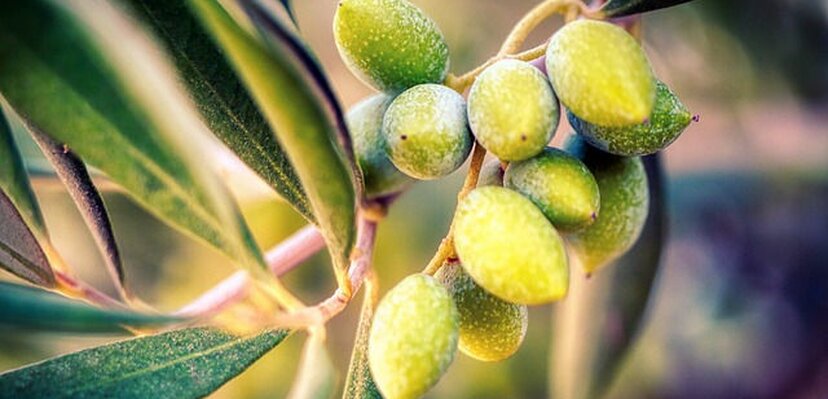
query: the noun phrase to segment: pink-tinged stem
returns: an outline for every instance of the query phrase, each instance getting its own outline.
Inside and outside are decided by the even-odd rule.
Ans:
[[[239,271],[230,276],[203,294],[197,299],[174,312],[175,315],[191,317],[203,317],[216,314],[228,306],[245,298],[249,292],[252,283],[249,274],[244,271]],[[301,229],[266,253],[265,257],[268,267],[275,275],[280,276],[288,272],[300,264],[325,246],[324,240],[316,227],[311,225]]]
[[[125,308],[125,305],[106,294],[78,279],[77,279],[64,271],[55,269],[54,272],[59,284],[63,286],[65,294],[81,298],[102,306],[112,308]]]
[[[306,308],[294,313],[279,315],[274,321],[275,326],[291,328],[299,328],[322,324],[342,311],[358,291],[371,271],[372,259],[377,227],[377,222],[361,217],[359,219],[357,240],[348,271],[349,279],[352,287],[351,296],[339,289],[330,297],[315,306]]]

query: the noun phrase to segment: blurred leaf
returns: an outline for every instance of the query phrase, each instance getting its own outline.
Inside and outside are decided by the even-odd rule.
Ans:
[[[145,326],[157,326],[179,322],[183,319],[168,316],[138,313],[127,310],[104,309],[48,291],[32,287],[0,282],[0,326],[13,329],[40,331],[100,333],[111,332],[126,332],[122,325],[138,327]]]
[[[282,330],[263,333],[257,336],[241,338],[213,328],[191,328],[128,340],[82,351],[52,359],[0,375],[0,397],[85,398],[199,398],[209,394],[240,373],[283,340],[288,333]]]
[[[55,170],[83,217],[104,259],[105,263],[119,290],[125,298],[129,296],[125,283],[125,275],[120,254],[106,207],[84,164],[72,151],[31,126],[29,132]]]
[[[0,267],[34,284],[50,287],[55,286],[55,279],[50,265],[38,241],[30,227],[34,227],[45,238],[45,226],[27,177],[20,155],[15,144],[3,112],[0,112]]]
[[[325,344],[324,334],[311,333],[305,344],[299,369],[290,392],[287,397],[290,399],[328,399],[332,397],[333,389],[336,382],[336,371]]]
[[[362,194],[354,185],[358,177],[341,109],[319,66],[300,40],[279,20],[256,2],[241,0],[241,5],[255,26],[260,27],[259,36],[243,29],[216,0],[189,0],[191,4],[228,56],[274,129],[301,181],[332,256],[339,284],[346,284],[348,260],[355,238],[356,198]]]
[[[291,0],[280,0],[280,1],[293,22],[296,24],[296,19]]]
[[[660,262],[667,227],[662,168],[658,155],[642,157],[648,177],[650,196],[649,214],[641,236],[632,249],[613,264],[588,279],[581,275],[573,275],[569,293],[566,299],[556,310],[552,340],[550,375],[551,396],[555,398],[589,399],[600,398],[611,383],[620,365],[631,348],[640,329],[652,293]]]
[[[43,238],[48,236],[43,217],[32,189],[27,175],[25,166],[12,134],[11,127],[7,118],[13,117],[12,111],[0,100],[0,189],[5,192],[25,220],[27,225]]]
[[[362,306],[358,325],[343,396],[343,399],[383,399],[375,384],[371,375],[368,363],[368,340],[374,312],[377,300],[377,295],[375,286],[366,280],[365,296]]]
[[[691,1],[692,0],[609,0],[601,9],[607,17],[621,17],[669,7],[677,5]]]
[[[168,49],[176,66],[194,101],[211,130],[243,161],[283,197],[299,212],[309,220],[314,221],[307,198],[288,159],[250,95],[210,36],[182,0],[130,0],[129,2]]]
[[[109,3],[98,1],[60,1],[36,0],[24,2],[0,2],[0,91],[27,123],[66,144],[85,161],[99,168],[136,198],[141,204],[169,223],[204,240],[245,265],[263,265],[260,254],[234,203],[212,172],[204,156],[203,135],[209,134],[197,117],[186,97],[175,84],[172,72],[159,56],[161,52],[118,10]]]

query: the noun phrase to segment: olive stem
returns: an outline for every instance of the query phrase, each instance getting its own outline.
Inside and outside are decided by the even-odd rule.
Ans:
[[[585,14],[590,12],[585,4],[578,0],[546,0],[527,13],[514,27],[505,40],[498,54],[511,54],[517,52],[520,48],[529,34],[543,22],[551,16],[560,13],[568,14],[574,10],[578,14]]]
[[[78,299],[82,299],[98,305],[110,308],[125,308],[124,304],[116,300],[110,296],[98,290],[94,287],[74,277],[66,271],[57,269],[54,272],[58,285],[57,290],[67,296]]]
[[[296,267],[309,257],[325,247],[325,242],[318,229],[312,225],[307,225],[267,252],[264,257],[271,273],[277,277],[282,276]],[[193,301],[173,313],[177,315],[185,315],[189,317],[205,317],[217,313],[232,304],[246,297],[251,287],[251,277],[247,271],[238,271],[220,282]]]

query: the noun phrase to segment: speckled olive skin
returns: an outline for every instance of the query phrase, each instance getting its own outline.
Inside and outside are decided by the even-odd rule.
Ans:
[[[648,155],[664,149],[677,139],[689,124],[692,118],[690,112],[673,92],[663,82],[657,82],[655,106],[652,113],[646,122],[626,127],[607,127],[591,124],[568,112],[568,119],[573,128],[595,147],[617,155],[628,156],[637,156]]]
[[[599,214],[600,198],[598,184],[590,171],[580,160],[559,149],[548,147],[538,155],[527,160],[510,164],[505,173],[504,186],[519,192],[534,202],[558,230],[564,232],[578,231],[592,224]]]
[[[622,157],[606,153],[589,145],[579,136],[575,135],[567,143],[567,150],[583,160],[595,177],[599,188],[601,197],[600,214],[594,223],[584,230],[566,236],[567,242],[587,273],[592,273],[621,256],[634,245],[640,235],[647,217],[649,202],[648,182],[641,159],[637,157]]]
[[[449,68],[448,48],[445,39],[436,24],[418,8],[406,0],[340,0],[334,19],[334,31],[335,41],[340,54],[350,69],[366,83],[381,91],[397,93],[419,84],[428,83],[438,83],[443,81]]]
[[[368,351],[369,367],[377,387],[386,399],[411,399],[420,397],[436,383],[454,359],[458,343],[459,319],[456,307],[448,291],[433,277],[422,274],[415,274],[404,279],[386,294],[377,307],[370,333]]]
[[[502,166],[501,162],[496,159],[490,159],[483,164],[480,171],[477,184],[477,187],[488,186],[503,186],[504,176],[505,171]]]
[[[457,307],[459,315],[459,349],[465,354],[478,360],[493,362],[503,360],[513,355],[520,347],[524,339],[528,324],[528,311],[526,306],[506,302],[488,293],[475,283],[458,262],[450,262],[443,265],[435,276],[449,291]]]
[[[387,157],[385,140],[382,134],[382,125],[384,113],[394,98],[384,94],[377,94],[366,99],[355,105],[348,113],[346,117],[348,127],[357,161],[363,175],[366,193],[369,198],[375,198],[396,193],[401,191],[412,182],[410,178],[398,170]]]
[[[626,126],[641,123],[650,116],[655,98],[655,79],[647,57],[637,41],[623,29],[611,23],[591,20],[578,20],[564,26],[552,36],[547,50],[546,61],[547,74],[561,102],[573,113],[583,120],[602,126]]]
[[[433,84],[426,84],[416,86],[402,93],[392,103],[384,115],[383,132],[387,145],[386,150],[391,161],[402,172],[412,177],[423,180],[435,179],[445,176],[458,169],[469,155],[473,140],[468,128],[465,109],[465,101],[459,94],[445,86]]]
[[[468,99],[468,112],[469,122],[473,133],[482,146],[501,160],[516,161],[527,159],[539,153],[551,140],[559,123],[560,113],[557,98],[544,74],[528,63],[516,60],[502,60],[484,70],[476,80],[470,91]]]
[[[517,192],[501,187],[487,186],[474,189],[458,205],[455,223],[454,241],[456,250],[465,269],[476,283],[492,294],[508,302],[530,305],[547,303],[563,298],[568,290],[568,266],[563,241],[553,226],[532,202]]]

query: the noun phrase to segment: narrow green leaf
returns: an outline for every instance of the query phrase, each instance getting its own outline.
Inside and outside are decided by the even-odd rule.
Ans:
[[[54,169],[82,215],[104,259],[105,263],[119,290],[127,296],[123,266],[119,249],[117,245],[107,209],[83,162],[71,151],[62,144],[34,128],[29,128],[30,134]]]
[[[359,322],[357,329],[344,391],[343,395],[343,399],[383,399],[371,375],[368,363],[368,339],[376,304],[376,293],[373,284],[366,283],[365,297],[363,301]]]
[[[127,310],[114,310],[100,308],[41,289],[4,282],[0,282],[0,327],[19,330],[97,333],[120,332],[125,334],[124,325],[136,327],[155,326],[181,322],[182,319],[168,316],[139,313]]]
[[[621,17],[669,7],[677,5],[691,1],[692,0],[609,0],[601,9],[607,17]]]
[[[213,328],[191,328],[123,341],[55,358],[0,375],[0,397],[83,398],[199,398],[209,394],[240,373],[283,340],[289,334],[283,330],[267,332],[256,336],[241,338]]]
[[[662,167],[658,155],[642,157],[648,176],[650,191],[650,207],[648,217],[641,237],[629,252],[604,270],[588,279],[580,275],[573,277],[568,298],[556,309],[555,326],[552,339],[550,379],[552,397],[559,398],[587,399],[600,398],[610,386],[617,370],[629,352],[642,326],[659,268],[667,226]]]
[[[0,239],[0,267],[26,280],[38,285],[50,287],[55,287],[55,278],[49,263],[37,240],[8,196],[0,189]]]
[[[305,344],[298,373],[287,399],[328,399],[332,397],[333,389],[336,382],[336,371],[325,344],[325,339],[319,335],[312,332]]]
[[[23,161],[13,137],[8,118],[14,117],[12,112],[0,97],[0,189],[5,192],[25,220],[28,226],[41,236],[46,238],[47,232],[44,220],[29,181]]]
[[[280,0],[280,1],[284,8],[287,13],[295,25],[297,23],[291,0]]]
[[[176,86],[173,72],[159,55],[163,53],[122,12],[107,2],[74,0],[70,1],[35,0],[24,2],[0,2],[0,91],[27,123],[67,145],[85,161],[101,170],[123,187],[140,203],[167,222],[211,244],[232,258],[258,271],[263,264],[260,254],[234,203],[214,175],[204,155],[203,136],[209,134],[185,95]]]
[[[314,221],[307,198],[295,173],[285,154],[256,105],[220,50],[201,24],[182,0],[128,0],[131,5],[168,49],[179,72],[201,114],[213,133],[218,137],[243,161],[300,213],[310,221]]]
[[[295,34],[256,2],[243,0],[239,3],[254,25],[259,28],[258,34],[248,32],[238,24],[216,0],[190,0],[189,2],[224,50],[252,94],[282,144],[304,187],[316,219],[331,252],[339,283],[345,283],[348,260],[355,239],[356,197],[362,193],[357,190],[356,180],[360,178],[355,166],[342,112],[318,64]]]
[[[45,225],[27,177],[22,160],[12,136],[10,128],[3,113],[0,109],[0,267],[34,284],[50,287],[55,286],[55,276],[32,228],[42,237],[46,237]]]

